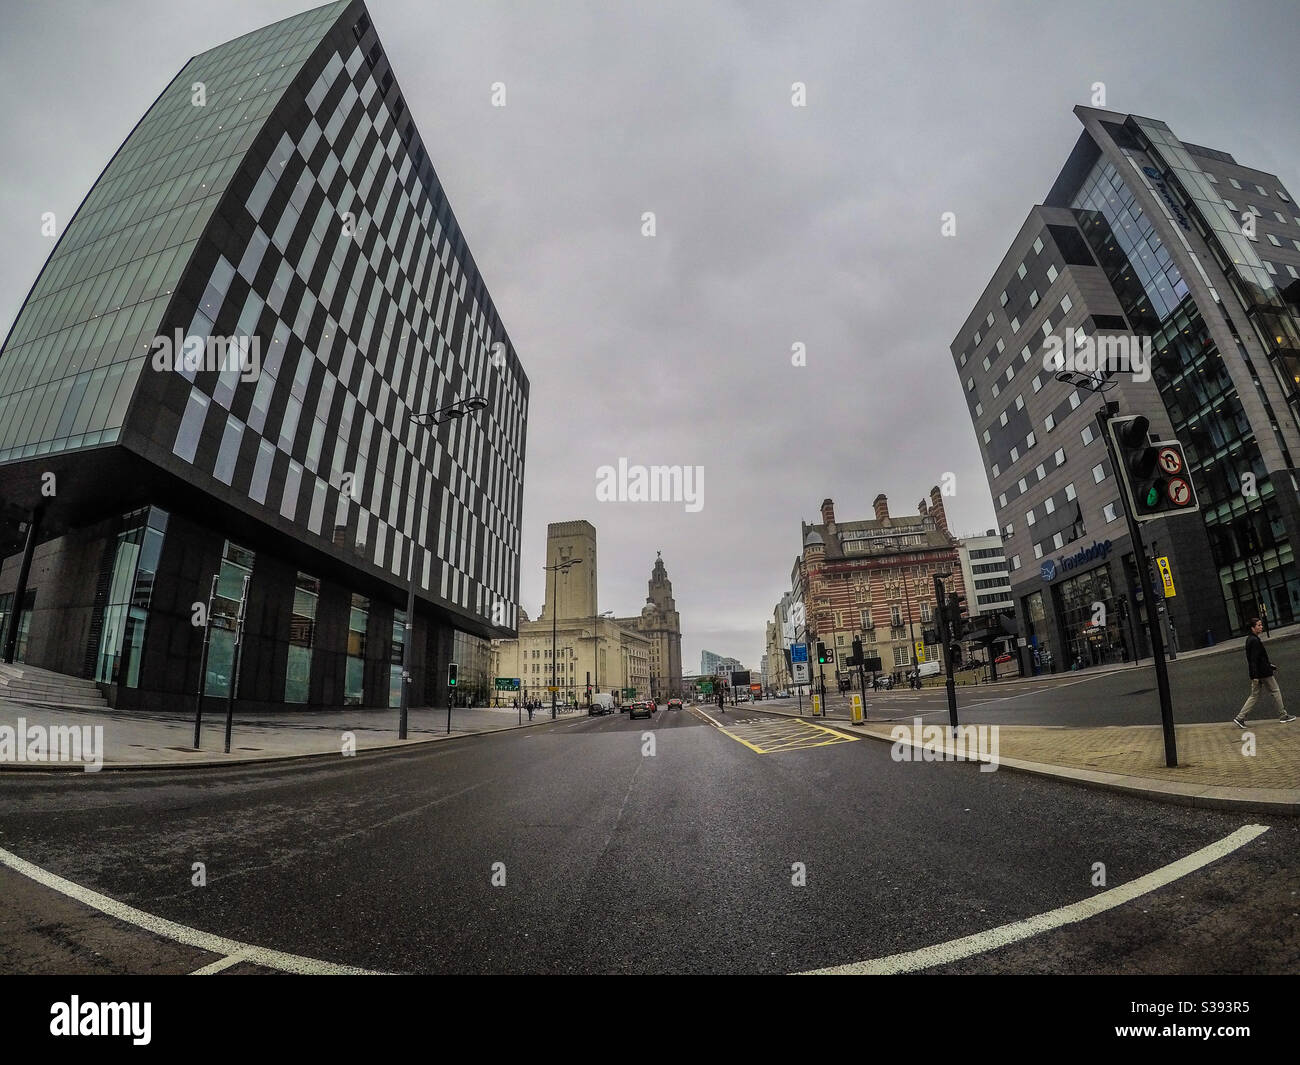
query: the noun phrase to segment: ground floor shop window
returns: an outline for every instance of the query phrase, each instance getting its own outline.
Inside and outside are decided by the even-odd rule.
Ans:
[[[207,696],[224,697],[230,696],[234,670],[236,628],[243,596],[245,577],[251,578],[256,554],[228,540],[224,544],[218,576],[217,591],[210,618],[210,642],[204,691]]]
[[[370,604],[366,597],[353,594],[350,608],[344,699],[345,705],[362,705],[364,698],[365,657]]]
[[[1101,567],[1060,582],[1052,588],[1066,654],[1060,664],[1061,668],[1083,668],[1114,662],[1126,661],[1132,656],[1122,625],[1117,592],[1112,586],[1109,566]]]
[[[296,578],[293,607],[290,621],[289,642],[285,689],[285,703],[306,703],[309,698],[311,669],[313,654],[317,608],[319,600],[320,581],[300,571]]]
[[[126,516],[126,526],[117,537],[96,658],[96,681],[137,688],[151,597],[169,515],[156,508],[145,508]]]

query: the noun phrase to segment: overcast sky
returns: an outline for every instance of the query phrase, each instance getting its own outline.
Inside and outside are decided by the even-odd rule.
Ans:
[[[542,599],[546,523],[585,517],[599,530],[600,608],[634,614],[643,603],[656,550],[662,550],[682,619],[684,668],[695,671],[703,647],[759,665],[765,621],[788,584],[800,527],[829,495],[841,521],[870,516],[871,499],[885,491],[894,513],[909,513],[947,470],[957,475],[949,522],[958,533],[981,532],[996,520],[949,345],[1030,208],[1044,197],[1082,129],[1070,111],[1104,82],[1107,107],[1163,119],[1184,139],[1225,150],[1300,190],[1300,22],[1294,2],[783,3],[556,3],[372,0],[370,11],[399,83],[532,385],[524,508],[522,605],[535,617]],[[66,221],[137,120],[189,56],[313,5],[273,0],[89,2],[7,5],[0,54],[0,197],[0,331],[6,332],[51,247],[39,230],[42,211]],[[596,501],[596,470],[619,462],[703,466],[704,505]],[[940,237],[942,212],[957,213],[957,237]],[[791,106],[791,83],[807,84],[807,107]],[[505,83],[506,107],[492,107],[492,83]],[[806,345],[807,366],[791,365],[792,344]],[[641,235],[645,211],[656,213],[656,236]]]

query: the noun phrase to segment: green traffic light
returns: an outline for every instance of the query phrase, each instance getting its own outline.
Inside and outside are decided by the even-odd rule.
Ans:
[[[1155,486],[1151,486],[1148,490],[1146,497],[1146,506],[1150,508],[1157,505],[1160,497],[1158,490]]]

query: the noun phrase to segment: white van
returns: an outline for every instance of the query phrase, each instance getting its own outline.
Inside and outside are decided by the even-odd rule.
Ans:
[[[923,678],[938,675],[941,671],[941,667],[939,661],[928,661],[923,663],[919,663],[916,668],[919,674]]]
[[[612,693],[596,693],[591,696],[591,703],[589,709],[589,715],[596,715],[611,714],[615,712],[615,705]]]

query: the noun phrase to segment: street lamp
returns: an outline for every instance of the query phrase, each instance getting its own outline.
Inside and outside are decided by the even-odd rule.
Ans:
[[[557,563],[553,566],[544,566],[544,571],[552,572],[552,584],[551,607],[553,624],[552,641],[552,682],[551,686],[552,716],[553,720],[557,718],[556,701],[556,690],[557,686],[556,671],[556,654],[557,620],[558,614],[556,598],[556,574],[561,571],[567,572],[572,567],[582,563],[583,559],[570,559]]]
[[[416,538],[411,536],[408,554],[408,592],[402,667],[402,680],[399,717],[399,740],[407,739],[411,673],[411,661],[415,600],[415,579],[414,562]],[[488,400],[480,395],[475,394],[429,412],[408,414],[408,420],[421,427],[433,428],[483,410],[489,406]],[[450,700],[449,696],[449,730],[450,726]]]
[[[917,665],[915,648],[914,627],[912,607],[910,596],[910,582],[905,571],[902,576],[908,615],[908,625],[912,667],[914,672]]]

